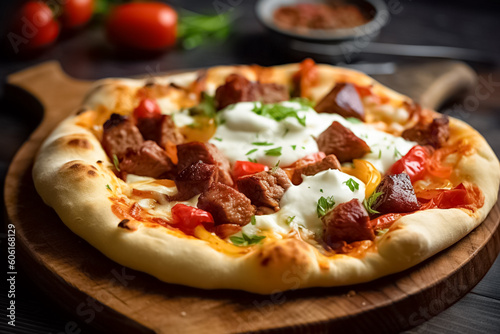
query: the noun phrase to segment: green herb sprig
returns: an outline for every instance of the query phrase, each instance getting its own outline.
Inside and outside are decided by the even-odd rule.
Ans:
[[[346,184],[353,193],[355,190],[359,190],[359,184],[351,178],[350,179],[342,183],[345,184]]]
[[[372,207],[375,203],[378,198],[384,193],[382,192],[374,192],[368,199],[364,199],[363,202],[363,204],[367,212],[371,215],[377,214],[380,213],[380,212],[373,209]]]
[[[260,243],[260,241],[264,239],[266,237],[264,236],[259,236],[255,235],[253,236],[249,236],[244,233],[242,233],[242,237],[233,236],[229,238],[232,243],[237,246],[248,246]]]
[[[320,197],[317,203],[317,210],[318,218],[320,218],[327,214],[326,213],[332,209],[335,204],[335,201],[333,196],[326,197],[326,198],[322,196],[323,197]]]

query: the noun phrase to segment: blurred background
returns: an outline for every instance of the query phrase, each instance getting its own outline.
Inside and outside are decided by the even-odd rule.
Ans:
[[[27,98],[23,101],[13,98],[11,89],[6,84],[7,75],[49,60],[58,60],[67,74],[75,78],[91,80],[113,76],[157,75],[171,70],[200,68],[217,65],[238,64],[255,64],[267,66],[300,61],[308,57],[320,62],[359,69],[379,79],[396,75],[409,66],[421,68],[432,62],[450,60],[464,62],[478,73],[476,85],[458,94],[442,105],[440,111],[466,121],[482,133],[499,156],[500,148],[500,2],[492,0],[375,0],[344,1],[351,7],[343,8],[337,2],[338,20],[333,23],[324,18],[307,23],[308,16],[314,18],[314,7],[303,7],[278,19],[273,13],[281,6],[298,2],[316,3],[320,1],[186,0],[166,1],[152,4],[146,1],[137,2],[128,8],[130,1],[116,0],[48,0],[43,2],[31,1],[2,1],[0,5],[0,148],[0,179],[3,185],[8,166],[15,153],[41,120],[43,110]],[[414,332],[499,332],[500,294],[500,265],[498,259],[492,270],[475,289],[459,302]],[[32,281],[20,273],[18,277],[18,332],[23,333],[60,333],[69,320],[74,320],[85,333],[93,332],[75,315],[66,313],[33,285]],[[398,81],[402,85],[415,79],[399,74]],[[4,250],[6,234],[0,234],[0,241]],[[7,300],[2,298],[0,308],[5,312]],[[13,331],[1,321],[0,330]],[[334,29],[328,28],[330,24],[337,25]],[[464,327],[464,316],[469,324]]]

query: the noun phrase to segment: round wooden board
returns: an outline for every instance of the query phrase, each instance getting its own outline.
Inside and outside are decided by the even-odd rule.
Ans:
[[[9,77],[9,83],[25,88],[39,100],[45,108],[44,121],[20,150],[11,165],[6,179],[5,198],[9,220],[16,226],[18,259],[25,269],[44,290],[65,308],[93,326],[118,333],[196,333],[209,330],[213,333],[240,332],[321,332],[347,331],[351,333],[364,332],[393,332],[421,324],[455,302],[470,290],[487,272],[500,250],[500,211],[498,202],[480,226],[456,244],[412,269],[365,284],[339,288],[323,288],[292,291],[266,296],[237,291],[221,290],[209,291],[164,283],[146,274],[123,267],[111,261],[65,227],[53,210],[45,205],[35,191],[31,176],[33,159],[42,141],[58,122],[78,106],[90,83],[69,78],[61,70],[57,63],[46,63]]]

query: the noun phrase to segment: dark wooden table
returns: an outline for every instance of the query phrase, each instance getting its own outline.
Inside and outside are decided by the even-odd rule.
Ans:
[[[262,65],[273,65],[297,60],[290,53],[277,50],[263,27],[256,21],[253,11],[253,1],[178,1],[170,2],[176,6],[198,11],[214,11],[214,3],[238,5],[234,9],[237,16],[231,36],[226,42],[205,45],[193,50],[187,51],[177,48],[164,53],[146,58],[129,57],[115,52],[106,43],[101,29],[97,23],[72,36],[64,38],[56,45],[34,58],[20,60],[0,54],[0,178],[3,182],[9,163],[16,151],[38,123],[41,115],[25,105],[13,102],[4,86],[4,79],[6,75],[47,60],[56,59],[60,61],[65,71],[72,76],[83,79],[96,79],[111,76],[128,76],[149,73],[153,74],[169,70],[239,63],[256,63]],[[402,9],[393,15],[389,24],[377,38],[378,42],[421,45],[452,46],[480,50],[495,61],[487,63],[469,63],[479,74],[478,87],[444,106],[441,111],[465,120],[482,133],[499,156],[500,154],[500,55],[500,43],[497,36],[500,31],[500,4],[488,0],[470,1],[391,0],[392,5],[397,2]],[[496,263],[478,285],[462,299],[447,309],[428,309],[415,305],[416,321],[419,325],[408,332],[415,333],[500,333],[500,259]],[[16,328],[7,326],[6,310],[7,306],[6,265],[6,234],[2,233],[0,239],[4,268],[0,293],[0,333],[95,333],[83,320],[88,317],[66,313],[46,295],[23,273],[22,269],[18,270],[16,285]],[[429,59],[360,53],[352,62],[357,63],[392,62],[398,65],[421,62]],[[9,12],[2,9],[0,18],[6,18]]]

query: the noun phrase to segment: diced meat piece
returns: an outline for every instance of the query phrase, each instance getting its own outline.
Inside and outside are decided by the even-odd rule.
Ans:
[[[240,232],[242,227],[240,225],[234,224],[223,224],[214,227],[214,232],[219,238],[224,239],[236,233]]]
[[[159,143],[162,147],[166,148],[168,143],[175,145],[180,144],[184,142],[184,138],[175,124],[171,116],[169,115],[162,115],[161,124],[161,128],[160,126],[161,131]]]
[[[230,171],[230,164],[228,159],[219,151],[215,145],[209,143],[193,142],[177,145],[178,167],[177,165],[178,170],[182,170],[192,164],[200,161],[207,164],[217,165],[219,177],[218,181],[231,186],[233,182]]]
[[[279,209],[279,202],[285,191],[287,189],[291,186],[290,180],[284,171],[278,168],[274,171],[265,171],[250,175],[243,176],[237,179],[237,183],[238,189],[251,200],[252,204],[258,206],[264,206],[272,208],[277,212]]]
[[[224,85],[218,87],[215,94],[216,105],[218,110],[222,109],[232,104],[240,102],[251,101],[261,101],[265,103],[274,103],[287,100],[289,99],[289,94],[287,89],[285,86],[272,83],[266,83],[252,82],[238,74],[232,74],[227,77]]]
[[[340,163],[335,155],[331,154],[324,158],[320,161],[301,167],[295,169],[292,176],[292,183],[295,185],[299,185],[302,181],[302,175],[309,176],[315,175],[320,172],[330,169],[340,169],[341,167]]]
[[[164,150],[153,141],[146,141],[137,149],[129,148],[120,162],[119,167],[122,172],[143,176],[147,176],[155,178],[172,178],[175,173],[175,166],[167,155],[166,151]]]
[[[256,208],[256,209],[255,215],[266,215],[275,213],[275,210],[269,207],[264,206],[260,206]]]
[[[364,108],[360,97],[354,85],[349,83],[339,83],[321,100],[317,104],[314,109],[319,113],[336,113],[344,117],[352,117],[357,118],[363,121],[365,120]]]
[[[334,249],[342,245],[343,240],[348,243],[364,240],[373,240],[375,236],[373,229],[371,225],[369,216],[361,202],[357,199],[352,199],[351,201],[339,204],[339,205],[322,217],[323,227],[323,239],[328,245]]]
[[[283,85],[272,83],[261,83],[257,82],[253,84],[255,85],[260,96],[259,101],[266,103],[275,103],[289,100],[290,98],[288,89]]]
[[[126,117],[118,114],[112,114],[109,120],[104,123],[103,128],[102,146],[109,157],[111,158],[115,155],[120,158],[124,155],[128,148],[136,149],[140,147],[144,141],[139,129],[133,124],[133,122]]]
[[[137,126],[145,140],[150,140],[154,141],[160,145],[161,147],[166,148],[168,143],[175,145],[180,144],[184,142],[184,138],[175,125],[170,115],[161,115],[158,117],[146,117],[137,119]]]
[[[175,200],[180,201],[187,200],[198,194],[202,193],[218,180],[218,171],[216,165],[207,164],[202,162],[198,162],[188,166],[178,173],[175,179],[175,183],[179,193],[175,196]]]
[[[375,192],[382,192],[382,193],[371,207],[382,214],[389,213],[403,213],[415,211],[419,209],[420,205],[415,194],[410,178],[405,172],[400,174],[392,175],[386,175],[377,187]]]
[[[220,86],[216,89],[215,98],[217,109],[222,109],[230,105],[238,102],[251,101],[258,101],[258,92],[254,88],[251,82],[243,76],[236,74],[230,74],[226,79],[224,85]]]
[[[340,163],[351,161],[354,159],[360,158],[371,151],[370,147],[366,143],[366,142],[359,138],[350,130],[335,120],[324,132],[319,135],[317,142],[319,150],[328,155],[333,154],[336,156]]]
[[[415,141],[421,145],[430,145],[435,148],[439,148],[445,144],[449,137],[449,119],[445,116],[433,119],[431,123],[424,124],[418,123],[412,128],[406,130],[402,133],[402,137],[408,140]]]
[[[242,226],[250,223],[252,215],[255,213],[255,209],[250,200],[242,193],[222,183],[214,183],[199,196],[197,207],[210,213],[211,213],[215,221],[215,225],[228,224],[234,224]]]

